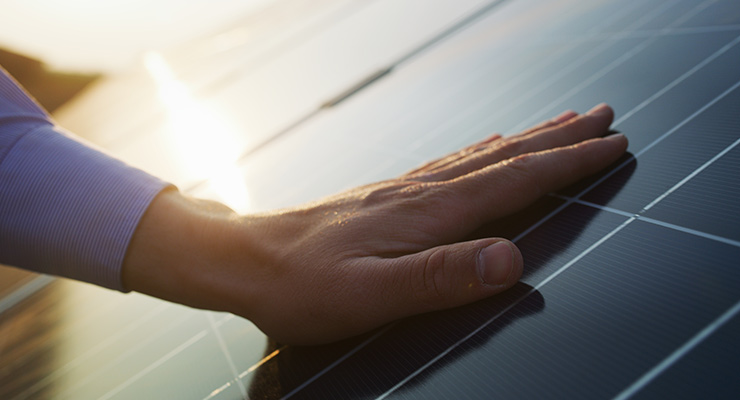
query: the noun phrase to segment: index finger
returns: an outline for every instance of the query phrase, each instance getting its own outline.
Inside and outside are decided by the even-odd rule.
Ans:
[[[476,226],[483,220],[493,220],[521,210],[546,194],[576,182],[601,170],[614,162],[626,151],[628,143],[623,134],[616,134],[603,138],[598,138],[559,148],[521,155],[501,162],[441,184],[448,190],[452,191],[453,198],[462,198],[464,204],[454,208],[460,215],[453,216],[461,222]]]

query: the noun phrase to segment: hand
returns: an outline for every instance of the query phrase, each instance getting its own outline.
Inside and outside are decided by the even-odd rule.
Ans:
[[[240,216],[218,203],[187,199],[174,190],[161,193],[153,202],[136,231],[124,262],[123,279],[127,288],[196,307],[228,311],[250,319],[267,334],[282,343],[315,344],[342,339],[409,315],[458,306],[497,294],[513,285],[521,276],[524,260],[515,245],[505,239],[495,238],[458,242],[482,225],[522,209],[545,194],[589,176],[617,160],[626,151],[627,141],[621,134],[602,138],[614,118],[611,108],[601,104],[582,116],[570,111],[519,134],[505,138],[497,135],[394,179],[353,189],[300,207],[261,214]]]

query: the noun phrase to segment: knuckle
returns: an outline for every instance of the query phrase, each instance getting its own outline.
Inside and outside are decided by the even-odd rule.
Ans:
[[[544,194],[542,187],[541,177],[537,174],[533,165],[536,161],[538,155],[534,153],[530,153],[517,156],[507,160],[505,165],[506,171],[510,174],[512,179],[521,182],[526,183],[527,187],[537,190],[540,195]]]
[[[534,160],[535,155],[531,154],[523,154],[511,158],[507,160],[506,165],[507,169],[515,173],[522,175],[526,178],[532,176],[532,169],[531,165]]]
[[[432,308],[449,297],[451,293],[451,288],[448,279],[446,279],[445,266],[446,251],[443,249],[438,249],[431,252],[421,265],[421,271],[416,271],[416,287],[413,289],[416,296],[417,300],[428,305]]]
[[[394,194],[394,203],[399,209],[405,212],[415,213],[420,212],[423,214],[436,207],[441,199],[439,186],[432,183],[418,182],[411,182],[399,189]]]
[[[503,140],[496,150],[506,158],[512,158],[522,154],[524,145],[522,141],[518,139]]]
[[[456,200],[460,193],[456,192],[450,185],[430,183],[424,185],[420,188],[414,189],[405,193],[404,206],[407,211],[418,217],[422,217],[427,216],[433,219],[440,217],[440,211],[443,210],[451,211],[451,209],[457,202]]]
[[[376,222],[384,218],[391,223],[383,224],[389,226],[412,225],[400,227],[398,231],[393,233],[395,237],[409,231],[408,227],[415,232],[426,232],[434,229],[443,216],[440,210],[450,209],[451,200],[456,194],[443,185],[433,183],[409,181],[405,182],[394,182],[376,187],[364,192],[357,208],[364,211],[363,215],[371,215]]]
[[[582,117],[573,118],[567,121],[565,125],[566,125],[568,129],[576,131],[581,131],[586,128],[586,125],[589,121],[581,116]]]
[[[425,183],[421,182],[409,182],[398,190],[399,197],[406,198],[414,199],[424,195],[429,185]]]
[[[397,197],[398,192],[408,185],[408,183],[402,182],[386,182],[368,187],[361,196],[363,205],[366,206],[374,206],[387,203]]]

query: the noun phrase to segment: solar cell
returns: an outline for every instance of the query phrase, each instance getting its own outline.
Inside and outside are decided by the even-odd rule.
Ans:
[[[668,222],[735,241],[740,243],[740,234],[737,228],[740,224],[740,204],[737,200],[739,196],[738,187],[739,180],[736,172],[740,170],[740,151],[737,147],[739,141],[735,140],[732,144],[726,148],[727,152],[722,154],[718,154],[719,158],[710,164],[695,177],[689,180],[670,194],[654,207],[643,214],[647,217]]]
[[[736,116],[732,111],[739,107],[740,92],[736,89],[717,100],[713,105],[691,119],[671,130],[669,135],[637,157],[637,169],[627,177],[622,174],[616,174],[584,196],[584,200],[590,201],[633,213],[637,213],[672,187],[699,168],[736,141],[737,137],[737,121],[732,121]],[[605,202],[600,196],[614,196]],[[723,124],[727,119],[729,123]]]
[[[736,344],[737,338],[740,333],[740,320],[736,317],[739,307],[734,307],[730,312],[722,315],[729,319],[726,323],[723,317],[716,322],[725,323],[707,337],[703,335],[704,331],[700,332],[694,337],[699,343],[694,347],[680,348],[674,354],[678,360],[666,370],[659,368],[649,371],[655,373],[646,376],[646,382],[638,381],[639,385],[629,387],[623,393],[625,398],[631,395],[636,399],[646,399],[663,397],[682,398],[695,398],[706,396],[709,391],[712,398],[720,399],[730,399],[736,397],[738,386],[736,362],[740,356]]]
[[[739,275],[729,260],[737,259],[739,248],[701,239],[674,230],[636,221],[626,226],[549,282],[536,288],[544,299],[543,311],[524,317],[520,315],[529,309],[516,307],[511,310],[517,320],[499,332],[497,321],[451,352],[449,362],[443,359],[426,369],[394,393],[390,398],[447,398],[455,393],[464,397],[480,398],[489,393],[501,394],[504,398],[529,397],[608,398],[616,395],[648,369],[737,302]],[[645,241],[644,237],[661,237],[661,243]],[[697,254],[694,245],[712,254]],[[632,257],[623,256],[628,249]]]

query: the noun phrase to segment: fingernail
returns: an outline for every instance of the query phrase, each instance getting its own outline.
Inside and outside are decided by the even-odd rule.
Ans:
[[[607,114],[609,111],[609,107],[606,103],[602,103],[597,105],[587,112],[588,115],[598,115]]]
[[[578,115],[577,113],[571,110],[567,110],[554,118],[553,119],[554,122],[559,124],[564,122]]]
[[[620,141],[625,137],[624,134],[620,133],[614,133],[603,138],[605,139],[613,141]]]
[[[501,285],[507,282],[512,273],[514,260],[513,251],[509,242],[502,241],[491,245],[483,249],[480,253],[478,263],[478,271],[480,279],[484,284],[493,285]]]

